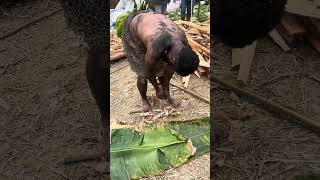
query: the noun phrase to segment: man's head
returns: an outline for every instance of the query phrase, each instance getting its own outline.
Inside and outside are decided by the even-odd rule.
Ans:
[[[182,76],[187,76],[195,71],[198,67],[199,63],[199,59],[197,55],[191,48],[183,46],[178,52],[177,57],[177,58],[174,64],[173,63],[173,68],[175,72]]]
[[[279,21],[285,8],[286,0],[215,0],[213,6],[213,14],[212,18],[213,24],[213,34],[218,37],[227,45],[234,47],[242,47],[250,44],[255,40],[263,37],[267,35],[274,27]]]

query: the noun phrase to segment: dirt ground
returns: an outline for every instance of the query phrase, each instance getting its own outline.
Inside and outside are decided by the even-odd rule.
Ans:
[[[85,76],[85,66],[87,46],[81,38],[66,27],[62,11],[55,15],[41,21],[0,42],[0,143],[0,179],[22,179],[26,180],[37,179],[73,179],[77,180],[86,179],[100,179],[101,175],[96,169],[99,161],[90,161],[67,165],[61,162],[63,158],[72,153],[89,152],[95,151],[99,145],[100,116],[94,100],[91,96]],[[127,67],[112,73],[111,85],[111,103],[112,121],[131,122],[132,126],[141,122],[142,118],[137,114],[127,114],[133,110],[139,110],[140,104],[138,92],[135,86],[135,76]],[[36,1],[20,4],[16,7],[9,9],[0,12],[0,36],[5,34],[38,17],[43,16],[61,7],[55,0],[47,1]],[[169,170],[161,177],[149,178],[152,179],[191,179],[209,179],[209,152],[193,161],[178,168]],[[209,106],[177,89],[172,89],[173,97],[181,98],[183,102],[182,107],[176,111],[176,116],[161,118],[159,120],[182,120],[209,115]],[[209,100],[209,83],[208,78],[199,79],[196,77],[192,77],[190,88]],[[127,63],[123,60],[111,66],[111,71]],[[167,107],[164,102],[155,102],[155,108]],[[149,88],[149,94],[154,94],[153,88]]]
[[[0,178],[32,180],[30,179],[72,179],[76,180],[83,179],[100,179],[100,175],[95,169],[99,162],[91,161],[67,165],[62,164],[61,160],[67,155],[73,152],[90,152],[96,150],[99,144],[100,116],[96,104],[90,94],[85,74],[86,50],[86,43],[66,27],[62,11],[57,14],[39,22],[0,42],[0,153]],[[0,13],[0,36],[17,28],[25,23],[54,11],[61,6],[55,1],[34,1],[30,3],[25,3]]]
[[[304,173],[319,172],[320,168],[320,142],[319,135],[303,127],[301,124],[290,121],[290,119],[268,110],[265,106],[259,104],[248,98],[235,95],[229,90],[224,88],[218,84],[214,83],[211,94],[212,110],[215,113],[219,111],[224,112],[229,116],[230,120],[220,119],[229,131],[229,137],[227,142],[221,146],[211,150],[211,157],[214,163],[212,164],[211,171],[214,179],[262,179],[266,180],[273,179],[283,179],[289,176]],[[248,87],[258,94],[264,97],[282,105],[307,117],[320,121],[320,54],[303,41],[295,43],[290,51],[286,53],[281,50],[270,38],[264,38],[258,42],[256,55],[252,67]],[[215,45],[214,50],[218,57],[214,62],[214,76],[226,79],[230,81],[236,80],[237,75],[237,71],[231,70],[231,49],[219,43]],[[247,115],[250,118],[242,118]]]
[[[179,108],[174,110],[172,114],[155,120],[149,120],[153,117],[160,113],[159,112],[147,117],[143,116],[142,112],[136,113],[131,113],[134,112],[141,111],[141,99],[136,84],[137,77],[134,72],[132,72],[126,60],[122,60],[119,62],[112,64],[110,70],[111,74],[110,79],[111,87],[110,91],[111,101],[110,119],[112,124],[123,124],[140,128],[150,123],[176,120],[188,120],[196,118],[199,118],[210,115],[210,105],[195,98],[179,89],[175,88],[171,86],[171,95],[175,98],[182,100],[182,106]],[[206,180],[210,178],[210,158],[209,153],[207,153],[190,162],[177,168],[171,169],[167,171],[162,175],[157,177],[146,178],[150,180],[157,179],[180,179],[192,180],[195,179],[201,179]],[[196,93],[209,100],[210,98],[210,87],[209,79],[205,77],[199,79],[196,75],[192,75],[188,89]],[[150,83],[148,83],[148,94],[150,102],[152,105],[153,110],[172,109],[165,100],[160,100],[155,97],[155,91]],[[176,84],[182,87],[181,77],[177,76],[171,80]]]

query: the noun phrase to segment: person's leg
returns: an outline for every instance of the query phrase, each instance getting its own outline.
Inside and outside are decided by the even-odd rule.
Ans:
[[[151,110],[151,106],[147,98],[147,79],[144,77],[140,77],[138,76],[137,84],[138,88],[142,101],[142,108],[143,112],[147,112]]]
[[[110,132],[107,114],[107,85],[106,81],[107,69],[107,62],[105,61],[104,54],[105,51],[101,48],[93,49],[95,48],[90,48],[86,64],[86,75],[90,90],[99,108],[101,115],[101,120],[103,129],[102,130],[103,135],[102,133],[103,148],[104,158],[105,158],[107,162],[109,162],[109,158],[107,152],[108,152],[109,144],[109,130]]]
[[[185,20],[186,14],[186,1],[188,0],[181,0],[180,9],[181,7],[181,19],[184,20]]]
[[[164,97],[168,100],[169,104],[176,108],[180,107],[181,105],[181,101],[177,99],[174,99],[170,94],[170,90],[169,85],[170,87],[170,81],[174,73],[175,72],[168,68],[165,68],[164,76],[163,77],[159,77],[160,84],[162,85],[163,93],[164,93]]]
[[[164,99],[164,96],[162,88],[160,88],[159,83],[158,84],[156,77],[154,76],[149,77],[148,79],[155,89],[157,98],[162,99]]]
[[[192,10],[191,5],[191,0],[186,0],[186,5],[187,13],[186,17],[187,21],[190,21],[191,17],[191,8]]]
[[[167,4],[164,4],[162,7],[162,14],[166,15],[167,11]]]
[[[162,14],[162,5],[156,4],[154,6],[154,12],[158,14]]]

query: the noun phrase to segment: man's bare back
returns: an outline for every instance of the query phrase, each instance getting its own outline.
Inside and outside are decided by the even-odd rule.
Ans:
[[[186,38],[185,34],[179,26],[178,26],[169,19],[164,15],[160,14],[157,14],[153,12],[149,12],[147,13],[142,13],[133,18],[130,28],[131,32],[133,32],[136,37],[143,42],[146,47],[150,45],[154,39],[155,38],[165,31],[169,33],[173,38],[181,41],[182,40],[186,42]]]

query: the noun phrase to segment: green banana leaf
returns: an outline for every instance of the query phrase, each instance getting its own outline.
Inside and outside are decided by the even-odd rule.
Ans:
[[[191,160],[191,159],[200,155],[208,151],[210,143],[210,130],[209,117],[196,120],[180,122],[171,122],[155,124],[145,128],[143,132],[139,132],[131,129],[116,129],[112,130],[111,138],[110,159],[110,175],[112,180],[138,179],[144,177],[159,175],[172,167],[176,167]],[[193,151],[196,147],[196,152]]]

